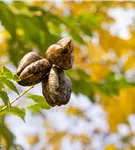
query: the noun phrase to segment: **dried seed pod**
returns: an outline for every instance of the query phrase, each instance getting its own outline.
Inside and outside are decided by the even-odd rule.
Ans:
[[[20,77],[21,81],[17,82],[21,85],[26,86],[34,85],[40,82],[46,75],[50,71],[51,67],[50,62],[49,64],[48,60],[44,59],[39,59],[41,60],[38,60],[32,63],[23,69],[23,70],[20,75]]]
[[[54,65],[52,66],[54,67],[52,67],[48,76],[48,77],[46,76],[42,81],[42,91],[45,98],[49,105],[53,106],[57,105],[59,106],[67,104],[70,98],[72,90],[72,85],[70,79],[65,75],[63,70]]]
[[[61,68],[62,69],[67,70],[72,68],[74,60],[74,56],[73,54],[74,48],[72,40],[69,38],[64,38],[60,40],[60,42],[59,40],[57,44],[52,45],[47,49],[46,54],[47,58],[51,64],[55,64]]]
[[[26,67],[31,64],[31,63],[41,59],[40,55],[38,53],[34,52],[30,52],[26,54],[22,59],[18,67],[17,72],[16,70],[17,75],[20,75],[21,73],[24,69]]]

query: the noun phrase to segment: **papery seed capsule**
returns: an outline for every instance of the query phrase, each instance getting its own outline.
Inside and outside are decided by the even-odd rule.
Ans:
[[[51,68],[51,66],[48,60],[44,59],[39,59],[41,60],[38,60],[32,63],[26,67],[24,69],[21,73],[20,76],[21,81],[18,82],[19,84],[23,86],[27,86],[34,85],[38,83],[45,77],[48,72],[49,74],[49,72]]]
[[[59,40],[57,44],[52,45],[47,49],[46,54],[47,58],[51,64],[55,64],[61,68],[62,69],[67,70],[72,68],[74,60],[74,53],[73,55],[74,48],[72,40],[69,38],[64,38],[60,40],[60,42]]]
[[[28,53],[22,58],[20,63],[16,72],[17,75],[20,75],[24,68],[31,64],[31,63],[41,59],[40,55],[38,53],[34,52],[30,52]]]
[[[71,94],[72,90],[72,85],[70,79],[65,75],[63,70],[54,65],[52,66],[54,67],[52,67],[48,76],[48,77],[46,76],[42,81],[42,91],[45,98],[49,105],[53,106],[52,107],[56,105],[60,106],[63,105],[67,104],[70,99]]]

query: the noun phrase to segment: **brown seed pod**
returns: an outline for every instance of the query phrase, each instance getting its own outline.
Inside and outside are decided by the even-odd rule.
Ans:
[[[38,60],[25,67],[21,73],[20,72],[20,77],[21,81],[17,82],[21,85],[26,86],[34,85],[40,82],[46,75],[50,71],[51,67],[50,62],[49,64],[48,60],[44,59],[39,59],[41,60]]]
[[[73,54],[74,48],[72,40],[69,38],[64,38],[60,40],[60,42],[59,40],[57,44],[52,45],[47,49],[46,54],[47,58],[51,64],[55,64],[61,68],[62,69],[67,70],[72,68],[74,60],[74,56]]]
[[[40,55],[38,53],[34,52],[30,52],[26,54],[22,59],[20,63],[16,72],[17,75],[20,75],[24,68],[31,64],[31,63],[41,59]]]
[[[53,107],[56,105],[60,106],[63,105],[67,104],[70,98],[72,90],[72,85],[70,79],[65,75],[63,70],[54,65],[53,65],[47,78],[47,75],[42,81],[42,90],[43,94],[46,99],[47,103]]]

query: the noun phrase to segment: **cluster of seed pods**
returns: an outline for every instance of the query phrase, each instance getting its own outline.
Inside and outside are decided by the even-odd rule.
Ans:
[[[74,60],[74,56],[73,54],[74,48],[72,40],[69,38],[63,38],[55,44],[51,45],[47,50],[46,53],[46,57],[47,59],[42,58],[38,53],[34,52],[30,52],[25,55],[22,59],[19,65],[16,74],[20,77],[20,81],[18,83],[23,86],[29,86],[34,85],[40,82],[42,82],[42,92],[47,101],[49,105],[53,107],[57,105],[59,106],[67,104],[70,98],[72,90],[72,85],[70,79],[65,75],[63,70],[67,70],[72,68]]]

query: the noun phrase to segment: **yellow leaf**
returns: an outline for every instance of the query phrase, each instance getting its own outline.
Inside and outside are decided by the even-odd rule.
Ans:
[[[47,135],[49,140],[48,141],[47,143],[52,145],[56,145],[59,144],[60,140],[61,142],[63,138],[66,134],[66,132],[46,132],[46,136]]]
[[[38,143],[39,141],[39,137],[36,133],[36,135],[27,135],[26,138],[29,145],[32,146]]]
[[[95,64],[91,65],[91,71],[92,69],[91,78],[93,81],[99,81],[105,78],[106,74],[110,71],[109,70],[108,66],[104,65],[105,64],[93,63]]]
[[[70,116],[76,115],[76,116],[80,117],[84,117],[84,115],[83,111],[76,107],[72,106],[70,106],[67,110],[67,114]]]
[[[135,67],[135,56],[133,55],[134,56],[127,57],[127,60],[124,65],[123,68],[125,71],[129,69],[134,69]]]
[[[16,33],[20,36],[24,35],[24,30],[20,29],[16,29]]]
[[[107,113],[108,118],[108,122],[110,126],[111,131],[113,132],[117,132],[117,128],[118,124],[123,123],[125,123],[127,118],[125,116],[122,110],[121,109],[119,102],[119,97],[109,97],[101,95],[100,96],[101,98],[100,103],[104,109]]]
[[[111,144],[112,145],[107,145],[105,149],[106,150],[117,150],[115,146]]]
[[[122,111],[125,116],[126,117],[131,114],[134,113],[135,113],[135,88],[130,88],[126,89],[122,89],[120,90],[119,103],[120,107]]]
[[[72,143],[76,140],[76,136],[74,135],[69,136],[71,137],[70,140],[71,138],[71,143]]]
[[[86,144],[90,144],[91,142],[90,138],[87,136],[83,134],[81,134],[80,136],[79,134],[79,139],[80,139],[82,143]]]
[[[7,148],[8,146],[6,141],[4,137],[2,136],[0,136],[0,145],[4,146],[3,147],[3,148]]]
[[[129,40],[125,40],[118,38],[120,37],[114,36],[113,36],[108,32],[110,31],[100,30],[99,33],[99,39],[100,37],[99,42],[100,46],[107,52],[108,51],[111,49],[113,49],[116,53],[118,57],[119,55],[119,57],[124,53],[126,53],[127,49],[135,49],[135,45],[133,41],[134,41],[134,39],[132,36]]]

